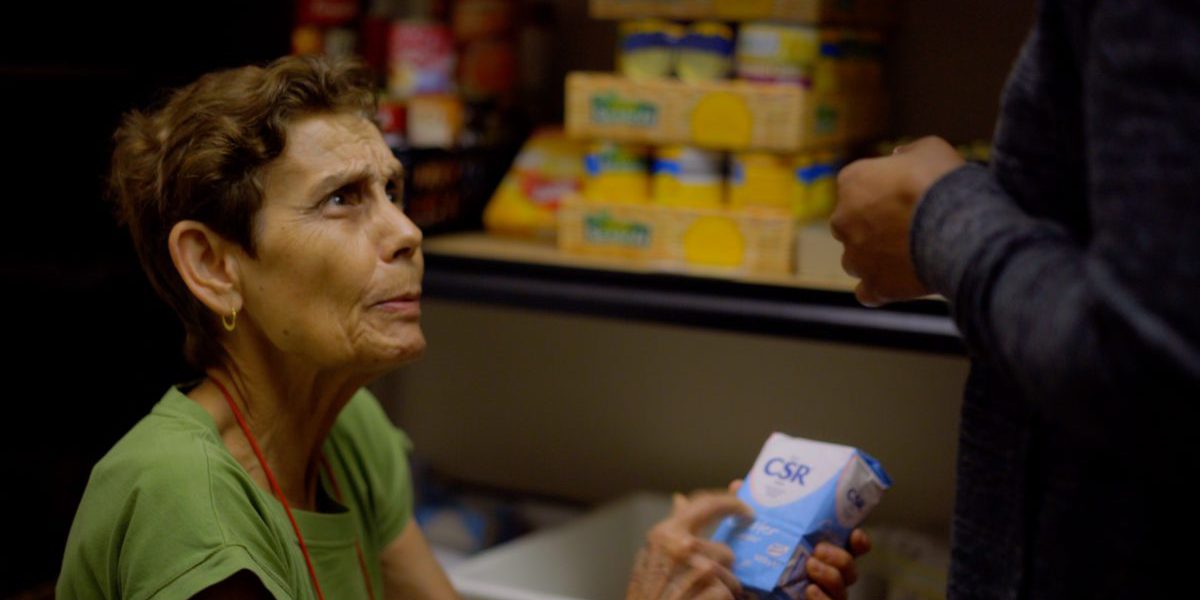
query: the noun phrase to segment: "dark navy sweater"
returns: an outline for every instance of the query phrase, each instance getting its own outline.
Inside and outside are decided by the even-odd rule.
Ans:
[[[1199,478],[1192,405],[1200,402],[1200,2],[1122,0],[1046,1],[1005,87],[990,168],[969,164],[950,173],[928,191],[915,212],[910,248],[919,274],[930,289],[948,298],[973,362],[962,409],[949,593],[951,598],[1160,598],[1200,596],[1188,569],[1200,568],[1193,551],[1197,500],[1184,487]]]

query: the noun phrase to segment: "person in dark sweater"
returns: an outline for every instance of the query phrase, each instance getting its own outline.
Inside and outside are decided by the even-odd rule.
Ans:
[[[839,175],[839,204],[832,218],[833,234],[844,243],[843,267],[862,280],[855,293],[863,304],[874,305],[935,293],[947,298],[973,364],[962,406],[949,589],[950,598],[1153,598],[1191,596],[1177,587],[1189,556],[1191,521],[1188,487],[1196,468],[1189,409],[1200,397],[1200,80],[1200,3],[1116,0],[1044,1],[1004,91],[990,167],[966,163],[940,138],[924,138],[887,157],[854,162]]]

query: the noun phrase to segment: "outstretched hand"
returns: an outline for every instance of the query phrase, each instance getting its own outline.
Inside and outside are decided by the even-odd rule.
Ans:
[[[701,491],[686,497],[676,493],[672,510],[668,518],[656,525],[647,535],[645,546],[639,551],[627,591],[626,600],[683,600],[687,599],[730,600],[740,597],[742,588],[732,573],[733,553],[726,545],[696,536],[700,530],[726,516],[735,514],[749,516],[751,510],[732,494],[718,491]]]

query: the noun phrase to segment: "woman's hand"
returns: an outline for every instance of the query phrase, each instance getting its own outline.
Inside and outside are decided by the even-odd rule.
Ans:
[[[849,551],[826,542],[822,542],[817,545],[812,555],[807,561],[805,567],[812,584],[806,588],[805,595],[808,600],[846,600],[847,590],[857,579],[855,559],[870,551],[871,545],[870,539],[862,529],[856,529],[851,532],[849,543]]]
[[[858,578],[855,559],[870,551],[871,543],[868,535],[861,529],[856,528],[851,533],[849,544],[849,551],[826,542],[819,543],[814,550],[813,554],[807,561],[805,567],[812,584],[806,588],[805,593],[808,600],[846,600],[849,586],[855,583]],[[730,483],[728,489],[731,494],[736,494],[743,482],[740,478]]]
[[[696,536],[699,530],[725,516],[735,514],[750,516],[751,510],[731,493],[708,491],[695,493],[688,497],[676,494],[672,511],[669,517],[652,528],[647,535],[645,546],[639,551],[627,591],[626,600],[683,600],[687,599],[720,600],[739,598],[742,587],[730,570],[733,562],[733,553],[726,545]]]

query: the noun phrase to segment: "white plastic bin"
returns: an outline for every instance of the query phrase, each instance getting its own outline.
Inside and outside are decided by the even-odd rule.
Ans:
[[[620,600],[624,595],[636,553],[644,543],[646,531],[669,514],[671,503],[669,495],[638,493],[617,501],[563,526],[524,537],[486,551],[450,569],[449,573],[455,587],[466,600]]]

